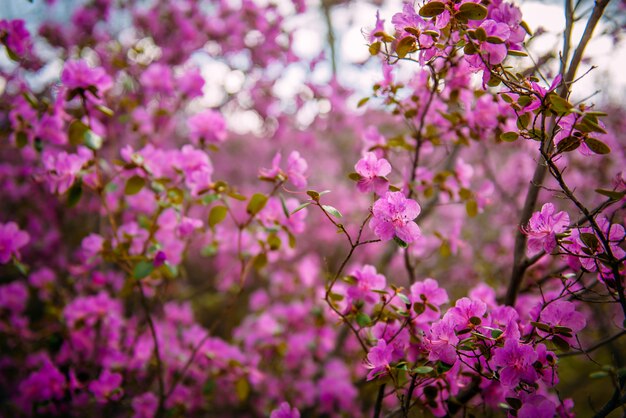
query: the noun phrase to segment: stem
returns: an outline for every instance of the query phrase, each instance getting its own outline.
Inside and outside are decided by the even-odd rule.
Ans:
[[[385,389],[386,383],[385,385],[384,383],[380,385],[376,401],[373,418],[379,418],[382,410],[382,403],[384,396]]]

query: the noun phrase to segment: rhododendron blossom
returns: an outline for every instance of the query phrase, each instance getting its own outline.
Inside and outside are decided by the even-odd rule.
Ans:
[[[414,221],[419,214],[421,209],[417,202],[411,199],[407,199],[402,192],[387,192],[384,196],[377,200],[373,206],[372,211],[373,216],[370,222],[370,227],[381,240],[389,240],[396,237],[407,243],[411,243],[420,237],[420,229]]]

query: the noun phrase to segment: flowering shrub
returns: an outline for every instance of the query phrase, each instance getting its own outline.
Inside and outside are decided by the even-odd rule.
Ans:
[[[504,0],[407,2],[386,24],[379,13],[366,35],[372,64],[382,74],[355,109],[350,104],[357,93],[344,88],[335,76],[322,83],[312,74],[325,58],[301,59],[292,48],[296,22],[308,11],[306,2],[278,5],[271,2],[125,1],[97,0],[75,7],[68,22],[45,22],[37,28],[22,20],[0,20],[3,127],[0,152],[0,416],[271,416],[456,416],[567,417],[588,414],[586,398],[575,390],[598,378],[603,389],[594,395],[593,413],[603,417],[626,404],[622,336],[626,334],[624,131],[622,110],[574,99],[583,53],[610,2],[598,0],[583,14],[567,0],[563,50],[537,62],[526,58],[525,45],[535,39],[517,6]],[[288,98],[274,89],[294,67],[306,73],[305,82]],[[240,84],[213,85],[201,65],[218,63]],[[33,83],[53,61],[63,66],[53,80]],[[580,19],[587,21],[581,41],[572,44],[573,24]],[[322,2],[333,43],[331,2]]]

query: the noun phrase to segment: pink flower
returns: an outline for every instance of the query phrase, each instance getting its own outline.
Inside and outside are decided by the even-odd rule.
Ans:
[[[51,193],[63,194],[72,186],[85,161],[81,156],[74,154],[69,154],[64,151],[57,154],[51,153],[46,153],[43,158],[43,164],[47,172],[46,180]]]
[[[219,112],[212,110],[206,110],[189,118],[188,122],[190,135],[192,142],[197,145],[205,143],[212,144],[218,144],[224,142],[227,136],[226,122]]]
[[[585,316],[581,313],[576,311],[574,303],[562,300],[558,300],[549,304],[541,311],[537,320],[540,322],[545,323],[551,326],[557,326],[571,329],[574,334],[585,328],[586,324]],[[571,344],[577,340],[572,336],[572,337],[561,335],[562,338]],[[548,335],[543,331],[537,330],[538,334],[542,336]]]
[[[122,397],[123,391],[120,387],[123,379],[121,374],[117,373],[111,373],[109,370],[105,369],[100,375],[98,379],[93,381],[89,385],[89,389],[94,395],[99,403],[105,403],[111,400],[117,400]]]
[[[547,203],[542,206],[541,212],[535,212],[532,216],[527,226],[523,231],[529,236],[528,243],[528,250],[531,255],[539,253],[542,249],[549,253],[553,251],[557,244],[556,234],[562,233],[566,231],[570,221],[569,216],[566,212],[562,211],[555,214],[555,208],[551,203]]]
[[[269,418],[300,418],[300,413],[297,408],[294,407],[293,410],[287,402],[283,402],[280,406],[272,411]]]
[[[25,310],[28,299],[28,290],[25,284],[15,280],[14,282],[0,286],[0,309],[5,309],[15,313],[21,313]]]
[[[533,364],[537,359],[537,355],[531,346],[523,344],[519,344],[518,340],[508,339],[503,348],[499,348],[495,351],[494,358],[494,364],[502,369],[500,371],[500,383],[506,387],[514,388],[522,381],[533,384],[538,377]]]
[[[438,319],[440,316],[439,307],[449,301],[448,295],[445,289],[439,287],[437,281],[430,278],[428,278],[423,281],[419,281],[413,284],[410,289],[412,303],[424,304],[424,312],[421,314],[419,319],[423,321],[434,320]]]
[[[380,195],[384,194],[388,188],[388,181],[385,177],[391,172],[391,166],[387,160],[383,158],[378,159],[375,153],[371,152],[367,152],[357,163],[355,166],[355,170],[361,177],[357,183],[358,190],[363,193],[374,192]]]
[[[307,162],[301,157],[299,152],[295,151],[292,151],[288,158],[286,171],[281,170],[280,165],[282,157],[281,153],[276,153],[272,161],[272,168],[268,169],[262,167],[259,171],[259,176],[264,179],[271,180],[281,180],[288,179],[297,189],[304,189],[307,184],[307,180],[305,174],[308,168]]]
[[[517,418],[553,418],[556,412],[556,407],[554,403],[544,396],[536,394],[532,394],[525,397],[522,401],[522,407],[517,412]]]
[[[99,67],[92,68],[83,60],[66,61],[61,77],[61,81],[71,90],[80,88],[81,89],[88,89],[92,86],[96,88],[99,93],[110,89],[113,83],[111,77],[107,74],[103,68]]]
[[[4,224],[0,224],[0,264],[5,264],[9,262],[13,256],[19,259],[19,250],[28,243],[30,238],[28,233],[20,230],[17,224],[13,222],[11,222]]]
[[[421,232],[414,220],[419,214],[421,209],[417,202],[407,198],[400,192],[387,192],[385,196],[376,201],[372,209],[373,217],[370,223],[370,227],[379,238],[384,241],[389,240],[396,237],[407,243],[411,243],[421,236]]]
[[[152,418],[155,416],[158,406],[158,397],[151,392],[148,392],[141,395],[134,397],[131,403],[134,413],[133,418]]]
[[[386,279],[384,275],[378,274],[374,266],[369,265],[365,265],[362,269],[358,269],[352,272],[352,275],[357,281],[355,285],[348,288],[347,295],[352,301],[361,300],[371,303],[374,303],[379,299],[371,290],[383,290],[386,285]]]
[[[0,20],[0,40],[14,53],[18,56],[22,56],[31,49],[32,45],[31,38],[24,21],[25,20]]]
[[[367,376],[367,381],[373,380],[375,378],[379,375],[386,373],[387,368],[392,360],[392,356],[394,348],[392,345],[388,345],[384,339],[379,339],[377,345],[371,348],[367,356],[367,362],[366,366],[370,371]]]

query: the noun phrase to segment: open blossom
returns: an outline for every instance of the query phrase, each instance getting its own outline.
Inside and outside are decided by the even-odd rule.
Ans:
[[[288,158],[286,171],[281,170],[280,165],[282,157],[281,153],[276,153],[272,161],[272,168],[269,169],[263,168],[258,171],[261,178],[274,180],[279,176],[286,177],[296,188],[301,189],[305,188],[307,184],[305,173],[309,167],[305,159],[301,157],[300,153],[296,151],[292,151]]]
[[[107,74],[103,68],[99,67],[90,67],[86,61],[81,60],[66,61],[61,77],[62,83],[67,86],[70,90],[79,88],[84,89],[88,89],[93,86],[100,92],[108,90],[113,85],[111,77]]]
[[[85,161],[83,157],[75,154],[69,154],[64,151],[57,154],[51,153],[46,153],[43,158],[43,163],[47,173],[46,180],[51,193],[64,194],[73,184]]]
[[[212,110],[206,110],[195,115],[189,118],[188,122],[189,126],[190,138],[195,145],[202,143],[217,144],[224,142],[227,137],[226,122],[219,112]]]
[[[360,192],[367,193],[372,191],[380,195],[384,194],[388,188],[388,181],[385,177],[391,172],[391,166],[387,160],[383,158],[378,158],[374,152],[367,152],[357,163],[355,166],[355,170],[361,177],[357,183],[357,187]]]
[[[123,378],[121,374],[117,373],[111,373],[109,370],[105,369],[100,375],[98,379],[93,381],[89,385],[89,389],[94,395],[99,403],[105,403],[109,400],[116,400],[122,397],[123,392],[120,386],[121,386]]]
[[[19,249],[26,245],[29,241],[30,238],[28,233],[20,230],[17,224],[13,222],[10,222],[5,224],[0,224],[0,264],[5,264],[9,262],[13,256],[19,257]]]
[[[378,340],[377,345],[371,348],[367,356],[367,362],[366,366],[370,371],[367,376],[367,380],[369,381],[373,379],[378,375],[385,373],[389,364],[392,360],[392,356],[394,348],[392,345],[387,345],[386,341],[382,338]]]
[[[5,45],[14,53],[20,57],[30,50],[32,44],[29,32],[26,28],[25,21],[20,19],[15,20],[0,20],[0,38]]]
[[[141,395],[135,397],[131,402],[134,414],[132,418],[153,418],[157,412],[158,406],[158,400],[157,396],[150,392],[148,392]]]
[[[556,213],[554,206],[550,203],[545,203],[540,212],[535,212],[529,221],[528,226],[523,230],[528,236],[528,250],[531,255],[539,253],[542,249],[549,253],[556,247],[557,243],[556,235],[566,231],[570,222],[569,215],[563,211]]]
[[[291,408],[288,402],[283,402],[279,407],[271,412],[270,418],[300,418],[300,413],[297,408]]]
[[[415,241],[421,234],[420,230],[414,220],[419,214],[421,209],[417,202],[406,198],[402,192],[387,192],[385,196],[376,201],[372,209],[373,217],[370,223],[370,227],[379,238],[384,241],[392,239],[396,237],[407,243]]]
[[[376,296],[371,290],[383,290],[386,285],[386,280],[384,275],[378,274],[374,266],[369,265],[365,265],[362,269],[358,269],[352,272],[352,276],[357,280],[356,284],[350,287],[347,292],[348,297],[352,300],[361,300],[373,303],[377,300]]]
[[[537,359],[537,355],[532,346],[524,344],[520,344],[517,340],[509,339],[502,348],[498,348],[495,352],[494,357],[494,364],[501,368],[499,373],[500,377],[500,382],[506,387],[512,388],[518,385],[522,381],[533,384],[538,377],[533,364]]]

